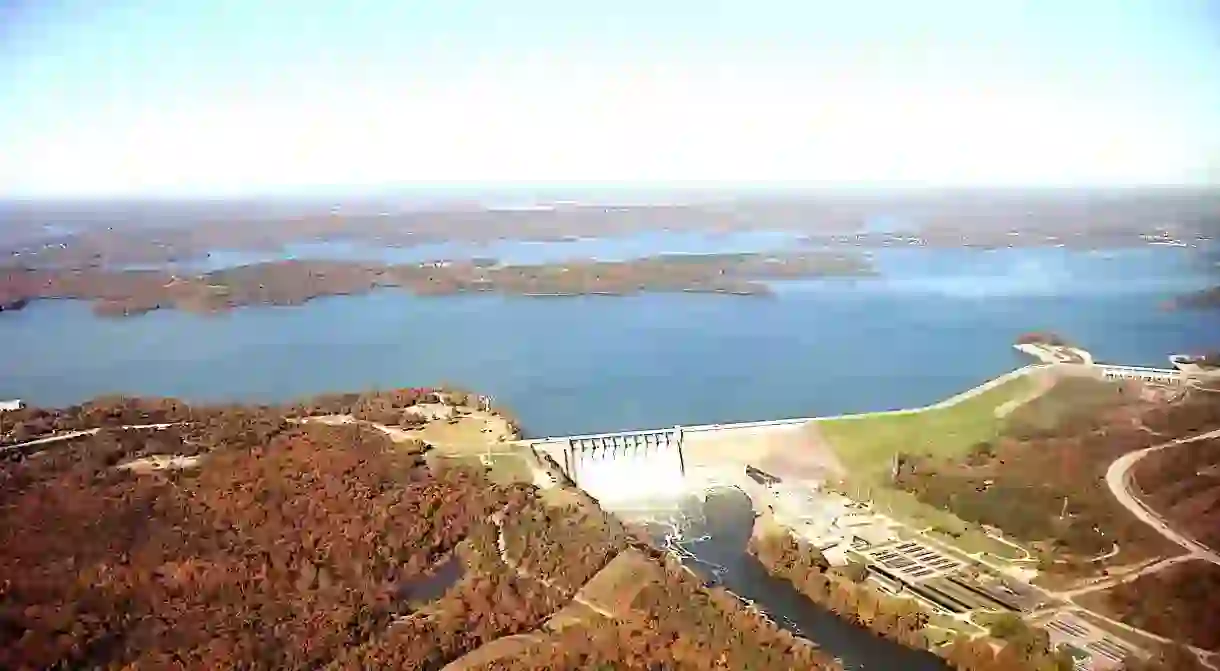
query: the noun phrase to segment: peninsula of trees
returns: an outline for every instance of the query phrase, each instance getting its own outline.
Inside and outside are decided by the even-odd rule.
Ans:
[[[381,288],[400,288],[419,295],[494,294],[525,296],[625,295],[647,292],[686,292],[761,296],[769,294],[768,280],[868,276],[876,273],[866,258],[856,254],[821,250],[770,254],[759,253],[656,256],[621,262],[577,261],[556,264],[503,266],[484,261],[440,262],[409,265],[381,265],[336,261],[285,261],[256,264],[189,276],[162,270],[52,269],[21,267],[0,268],[0,305],[19,307],[32,300],[62,298],[94,301],[97,313],[114,316],[133,315],[164,307],[206,313],[250,305],[297,305],[316,297],[366,293]]]

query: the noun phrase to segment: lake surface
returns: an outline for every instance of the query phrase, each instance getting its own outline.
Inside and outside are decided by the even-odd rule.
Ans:
[[[847,671],[871,669],[902,669],[906,671],[944,671],[948,668],[933,654],[906,648],[872,634],[843,620],[805,598],[789,582],[772,577],[746,549],[755,517],[748,496],[736,489],[722,489],[711,492],[705,500],[691,500],[668,514],[654,514],[647,526],[658,542],[682,557],[683,563],[705,579],[714,581],[760,607],[782,626],[818,644],[824,651],[841,660]]]
[[[874,257],[884,276],[876,279],[837,279],[777,283],[774,298],[679,295],[549,298],[479,296],[423,298],[390,289],[361,296],[319,299],[300,307],[250,307],[211,317],[164,310],[128,319],[97,319],[83,301],[43,301],[0,317],[0,398],[21,398],[33,404],[64,405],[103,393],[170,395],[199,400],[275,400],[328,391],[454,383],[492,395],[519,414],[527,431],[535,436],[818,415],[909,407],[934,402],[1026,362],[1010,345],[1020,332],[1052,329],[1087,348],[1104,361],[1165,367],[1167,354],[1220,348],[1220,311],[1167,311],[1160,304],[1175,295],[1217,283],[1215,268],[1186,249],[1150,246],[1102,253],[1047,249],[985,251],[905,249],[878,250]]]

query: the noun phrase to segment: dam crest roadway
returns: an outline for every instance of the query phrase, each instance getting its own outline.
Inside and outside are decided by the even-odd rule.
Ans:
[[[1019,368],[938,403],[923,407],[825,417],[808,417],[735,423],[687,426],[514,441],[516,445],[528,446],[540,458],[549,458],[567,478],[611,509],[630,507],[648,500],[671,499],[721,486],[740,488],[758,504],[765,503],[758,498],[767,489],[745,474],[747,466],[781,475],[787,480],[819,482],[831,479],[840,469],[829,449],[819,440],[817,423],[822,421],[859,419],[878,416],[919,414],[956,405],[1022,376],[1053,371],[1063,375],[1083,375],[1112,381],[1129,380],[1180,387],[1195,385],[1193,378],[1180,370],[1111,365],[1064,363],[1036,363]]]

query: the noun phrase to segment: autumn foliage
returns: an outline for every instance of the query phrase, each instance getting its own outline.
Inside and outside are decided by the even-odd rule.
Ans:
[[[844,618],[869,629],[878,635],[915,649],[925,649],[927,644],[922,631],[928,621],[928,615],[911,599],[894,599],[882,594],[872,587],[853,580],[843,572],[832,571],[820,553],[799,543],[787,533],[751,537],[750,550],[770,573],[789,581],[806,597]]]
[[[104,447],[78,461],[73,453],[29,459],[5,471],[0,546],[0,574],[3,578],[1,668],[130,664],[157,666],[174,661],[190,668],[230,668],[245,662],[259,668],[311,668],[383,628],[403,607],[394,594],[456,545],[507,494],[471,473],[453,469],[433,477],[407,457],[397,458],[374,440],[331,442],[350,433],[309,428],[281,433],[263,447],[213,451],[198,473],[165,472],[137,475],[107,467],[116,455]]]
[[[1151,452],[1134,466],[1134,477],[1144,503],[1195,539],[1212,548],[1220,548],[1220,439],[1189,442],[1159,451]]]
[[[1207,650],[1220,650],[1220,613],[1216,599],[1220,591],[1220,567],[1202,560],[1177,565],[1160,572],[1143,576],[1132,582],[1121,583],[1104,593],[1104,604],[1110,612],[1128,624],[1177,640],[1184,641]]]
[[[1018,539],[1043,547],[1059,561],[1043,568],[1074,573],[1095,571],[1100,566],[1089,559],[1106,553],[1117,543],[1121,550],[1117,563],[1134,561],[1174,549],[1156,531],[1133,516],[1115,500],[1104,481],[1106,470],[1115,460],[1127,453],[1220,427],[1220,394],[1195,393],[1174,402],[1147,402],[1130,393],[1108,405],[1069,404],[1072,411],[1058,413],[1050,426],[1032,427],[1011,417],[1006,435],[982,445],[965,461],[940,460],[908,454],[901,462],[897,483],[929,504],[948,509],[962,519],[998,527]]]
[[[96,428],[168,423],[185,423],[229,426],[285,424],[288,417],[305,417],[323,415],[351,415],[357,419],[392,425],[404,424],[404,417],[414,417],[406,410],[421,403],[444,403],[459,407],[477,398],[465,392],[433,388],[411,387],[358,393],[328,393],[278,405],[244,405],[230,404],[208,405],[189,404],[177,398],[148,398],[114,395],[98,397],[84,403],[63,408],[28,407],[17,410],[0,412],[0,445],[21,442],[62,433]]]
[[[1050,332],[1028,332],[1020,335],[1016,338],[1016,344],[1036,344],[1065,347],[1071,344],[1060,335]]]
[[[298,424],[287,419],[304,407],[237,407],[203,409],[130,399],[102,407],[25,414],[78,425],[84,415],[115,424],[139,416],[192,418],[164,429],[108,429],[7,461],[0,470],[0,668],[215,669],[437,669],[517,634],[544,642],[485,668],[585,669],[595,662],[612,668],[755,669],[827,668],[834,665],[813,647],[746,609],[726,592],[708,589],[639,540],[585,497],[556,508],[529,485],[494,484],[480,468],[428,467],[420,454],[363,425]],[[613,618],[589,611],[555,631],[545,625],[574,604],[577,592],[630,545],[645,553],[662,581],[624,598]],[[124,466],[150,454],[199,458],[183,468],[137,471]],[[310,402],[315,410],[351,409],[361,398],[335,397]],[[420,588],[456,563],[460,569],[425,598]]]

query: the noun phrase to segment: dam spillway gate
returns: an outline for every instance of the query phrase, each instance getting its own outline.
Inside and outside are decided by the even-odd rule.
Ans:
[[[683,451],[683,431],[681,427],[667,429],[578,436],[546,440],[534,445],[534,449],[549,455],[573,482],[600,500],[653,495],[680,488],[687,471]]]
[[[680,428],[656,430],[568,438],[564,454],[563,467],[568,475],[579,484],[582,467],[594,466],[598,462],[610,460],[645,460],[651,455],[672,451],[677,458],[680,475],[685,473],[685,465],[682,453],[682,433]]]

